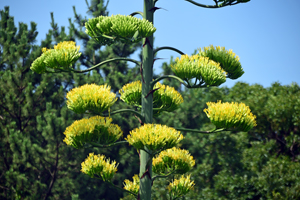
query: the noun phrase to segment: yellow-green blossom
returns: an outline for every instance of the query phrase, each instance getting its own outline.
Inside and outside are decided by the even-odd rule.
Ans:
[[[101,16],[94,18],[88,20],[85,25],[86,29],[86,33],[102,44],[106,45],[107,44],[109,45],[116,41],[127,42],[125,43],[138,42],[143,38],[151,36],[156,30],[152,23],[144,19],[140,19],[132,16],[116,15],[109,16]]]
[[[85,85],[75,88],[68,92],[66,96],[67,100],[67,107],[73,111],[80,114],[83,113],[88,110],[94,112],[101,113],[107,110],[117,101],[116,94],[112,93],[111,91],[111,87],[106,85],[101,85],[99,86],[95,84],[85,84]]]
[[[163,111],[171,112],[177,109],[180,104],[183,103],[183,98],[181,94],[177,91],[176,92],[175,88],[164,85],[160,84],[162,83],[157,82],[154,87],[154,89],[156,88],[160,88],[154,92],[153,95],[153,108],[159,108],[159,110],[154,110],[153,114],[156,115],[160,114]]]
[[[110,181],[113,177],[114,175],[117,171],[117,165],[115,161],[111,162],[110,163],[110,159],[105,159],[105,156],[103,155],[94,155],[94,153],[90,153],[88,157],[86,158],[84,162],[81,163],[81,172],[82,172],[88,175],[92,178],[96,175],[99,177],[101,177],[103,181]]]
[[[124,189],[132,192],[136,194],[138,194],[139,190],[140,179],[138,175],[136,173],[133,177],[133,181],[127,180],[129,179],[124,180]]]
[[[108,117],[95,116],[88,119],[84,119],[78,120],[68,127],[66,129],[64,133],[65,137],[64,142],[68,145],[70,145],[76,148],[81,148],[87,143],[92,142],[96,142],[104,145],[113,143],[117,141],[123,134],[123,133],[119,126],[111,123],[112,119]]]
[[[180,132],[173,128],[158,124],[144,124],[144,125],[131,131],[129,135],[124,139],[128,141],[130,145],[134,146],[138,150],[147,148],[149,150],[153,151],[162,150],[174,147],[175,146],[183,139],[183,135]]]
[[[221,68],[225,70],[227,73],[227,77],[231,79],[236,79],[242,76],[244,73],[243,69],[239,60],[239,57],[231,50],[226,50],[225,47],[215,46],[211,45],[208,47],[204,47],[202,51],[201,47],[199,50],[199,55],[202,56],[207,57],[211,60],[216,61],[214,62],[220,63]]]
[[[43,54],[33,62],[31,67],[30,69],[38,73],[43,73],[47,71],[46,69],[48,68],[53,69],[57,69],[68,70],[78,59],[81,55],[81,53],[79,53],[79,46],[75,47],[75,42],[71,41],[64,41],[54,46],[54,49],[49,49],[43,48],[42,50]]]
[[[170,173],[171,172],[175,171],[178,173],[183,174],[187,172],[195,165],[195,161],[188,151],[187,150],[183,150],[179,148],[173,147],[172,149],[168,149],[164,151],[161,152],[157,157],[153,159],[153,172],[154,172],[158,174],[163,174],[166,172]]]
[[[182,79],[186,81],[190,81],[191,79],[196,78],[199,82],[201,84],[205,83],[207,85],[214,86],[218,86],[225,82],[226,80],[226,75],[225,71],[221,68],[219,63],[213,61],[206,57],[202,57],[198,55],[189,56],[187,55],[182,55],[180,59],[176,57],[175,63],[171,64],[171,68],[175,75]]]
[[[142,85],[141,81],[136,81],[127,84],[122,87],[123,88],[119,90],[120,96],[121,94],[120,99],[127,103],[127,104],[132,105],[138,106],[141,105],[141,99],[142,89]]]
[[[178,108],[178,107],[183,101],[181,94],[172,87],[160,84],[161,83],[157,82],[154,87],[154,89],[160,88],[154,92],[153,95],[153,107],[154,109],[152,114],[157,115],[164,111],[169,112],[171,112]],[[141,106],[142,85],[141,81],[134,81],[136,82],[129,83],[122,87],[123,88],[119,90],[121,100],[125,102],[130,105]]]
[[[243,103],[238,103],[234,102],[230,103],[226,102],[227,103],[221,103],[221,101],[216,102],[218,103],[211,102],[207,102],[208,108],[204,109],[204,111],[213,124],[218,128],[235,128],[239,130],[247,132],[255,126],[256,126],[256,122],[255,120],[256,116],[252,114],[250,108]]]
[[[182,196],[186,194],[193,188],[195,184],[193,180],[192,182],[190,179],[190,175],[186,176],[186,178],[183,174],[180,178],[181,179],[174,179],[173,182],[170,183],[168,187],[169,193],[173,196],[171,197],[176,198]]]

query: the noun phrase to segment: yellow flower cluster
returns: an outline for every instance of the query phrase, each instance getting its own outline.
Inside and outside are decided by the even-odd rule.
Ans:
[[[103,155],[94,155],[94,153],[90,153],[88,157],[86,158],[84,162],[81,163],[81,172],[82,172],[88,175],[92,178],[96,175],[102,178],[104,182],[105,181],[110,181],[113,177],[114,175],[117,171],[117,165],[115,161],[111,162],[110,163],[110,159],[105,159],[105,156]]]
[[[156,88],[160,88],[154,92],[153,95],[153,102],[154,112],[153,110],[154,115],[157,115],[164,111],[169,112],[171,112],[178,108],[178,107],[183,101],[181,94],[172,87],[167,86],[160,84],[162,83],[157,82],[154,87],[154,89]],[[125,102],[130,105],[139,106],[141,105],[142,85],[141,81],[134,81],[136,82],[129,83],[122,87],[123,88],[119,90],[121,100]]]
[[[180,59],[176,57],[175,64],[171,64],[171,68],[175,75],[184,80],[190,80],[194,78],[196,78],[200,81],[204,82],[208,85],[213,86],[218,86],[225,82],[226,80],[226,74],[224,70],[220,67],[220,64],[213,61],[206,57],[202,57],[198,55],[189,56],[187,55],[182,55]]]
[[[108,117],[95,116],[88,119],[83,119],[76,121],[71,125],[67,127],[64,133],[65,137],[64,142],[68,145],[70,145],[76,148],[82,148],[86,143],[91,142],[95,142],[103,144],[110,144],[116,142],[123,134],[123,133],[119,126],[114,124],[111,124],[112,120],[112,119]]]
[[[79,46],[75,47],[75,42],[71,41],[66,41],[56,44],[53,49],[42,48],[42,50],[43,54],[33,62],[31,67],[30,69],[38,73],[41,73],[46,72],[46,68],[57,69],[68,70],[78,59],[81,55],[79,52],[80,47]]]
[[[243,69],[239,60],[239,57],[231,50],[226,50],[225,47],[215,46],[211,45],[208,47],[204,47],[203,50],[199,47],[199,55],[205,57],[207,57],[212,60],[218,63],[220,63],[220,65],[227,73],[227,77],[231,79],[236,79],[242,76],[244,73]]]
[[[172,149],[168,149],[164,151],[161,152],[157,157],[153,159],[153,172],[157,173],[158,174],[162,174],[166,172],[170,172],[175,171],[178,173],[183,174],[187,172],[195,165],[195,161],[188,151],[187,150],[183,150],[179,148],[173,147]]]
[[[86,84],[82,86],[75,88],[68,92],[66,96],[67,100],[67,107],[73,111],[80,114],[83,113],[88,110],[93,112],[102,113],[102,112],[107,110],[117,101],[116,94],[112,93],[111,91],[111,87],[106,85],[101,85],[99,86],[95,84]]]
[[[141,99],[142,89],[142,85],[141,81],[134,81],[136,82],[132,82],[125,85],[119,90],[120,96],[121,94],[120,99],[127,103],[127,104],[137,106],[141,105]]]
[[[116,15],[109,16],[100,16],[96,18],[89,19],[85,25],[86,29],[86,33],[102,44],[106,44],[110,45],[115,41],[119,41],[127,43],[136,42],[140,41],[143,38],[151,36],[156,30],[152,23],[144,19],[140,19],[132,16]]]
[[[235,128],[239,130],[247,132],[255,126],[256,126],[256,116],[252,114],[250,108],[243,103],[233,103],[235,102],[230,103],[226,102],[227,103],[221,103],[221,101],[216,102],[218,103],[211,102],[207,102],[208,108],[204,109],[204,111],[213,124],[218,128]]]
[[[183,103],[183,98],[181,94],[177,91],[176,92],[175,88],[164,85],[160,84],[162,83],[157,82],[154,87],[154,89],[156,88],[160,88],[154,92],[153,97],[153,107],[156,108],[160,108],[160,110],[156,111],[154,111],[154,115],[157,115],[163,111],[171,112],[177,109],[180,104]]]
[[[133,181],[127,180],[129,179],[124,180],[124,189],[132,192],[136,194],[138,194],[139,189],[140,179],[138,175],[136,173],[133,177]]]
[[[180,178],[181,179],[176,179],[171,182],[168,187],[169,192],[173,195],[172,196],[176,198],[186,194],[193,188],[195,184],[193,180],[192,182],[190,179],[190,175],[189,175],[185,177],[184,176],[183,174]]]
[[[174,147],[175,146],[183,139],[183,135],[180,132],[173,128],[158,124],[144,124],[144,125],[131,131],[129,135],[124,139],[128,141],[130,145],[134,146],[135,148],[139,150],[147,148],[149,150],[153,151],[162,150]]]

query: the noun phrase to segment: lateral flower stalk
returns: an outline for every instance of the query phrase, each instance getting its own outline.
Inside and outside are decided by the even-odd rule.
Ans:
[[[124,139],[128,141],[130,145],[134,146],[137,150],[142,150],[147,149],[153,151],[163,150],[174,147],[175,146],[183,139],[183,135],[178,131],[173,128],[168,127],[164,125],[156,124],[144,124],[144,125],[131,131],[129,135]]]
[[[238,103],[234,102],[230,103],[226,102],[227,103],[221,103],[221,101],[216,102],[218,103],[211,102],[207,102],[207,104],[208,108],[204,109],[204,111],[213,124],[218,128],[235,128],[241,131],[245,131],[246,132],[248,131],[257,125],[255,120],[256,116],[252,114],[250,108],[243,103]]]
[[[103,181],[111,181],[111,180],[116,172],[117,172],[117,168],[118,164],[116,164],[116,161],[112,161],[112,163],[109,158],[107,159],[106,160],[104,155],[94,155],[94,153],[90,153],[88,157],[85,160],[85,161],[81,163],[81,172],[82,172],[88,175],[92,178],[96,175],[102,178]]]
[[[226,51],[225,47],[215,46],[211,45],[208,47],[204,47],[203,49],[199,48],[199,55],[204,57],[208,57],[209,59],[219,63],[222,69],[227,72],[227,77],[231,79],[236,79],[242,76],[244,73],[243,69],[239,60],[239,58],[231,49]]]
[[[106,85],[101,85],[99,86],[95,84],[85,84],[85,85],[75,88],[68,92],[66,96],[67,100],[67,107],[76,113],[81,114],[86,112],[84,111],[91,111],[99,113],[101,113],[107,110],[117,101],[116,94],[111,92],[111,87]]]
[[[104,45],[109,45],[117,41],[122,41],[120,42],[128,43],[139,42],[143,38],[151,36],[156,30],[152,23],[144,19],[140,19],[132,16],[116,15],[109,16],[101,16],[94,18],[88,20],[85,25],[86,29],[86,33],[95,39],[95,40]]]
[[[75,148],[83,148],[86,143],[95,142],[105,145],[107,144],[111,144],[117,141],[123,134],[121,128],[117,125],[111,123],[112,119],[108,117],[95,116],[88,119],[83,119],[75,121],[73,124],[66,128],[64,135],[67,137],[63,140],[67,145],[71,145]]]
[[[189,171],[195,165],[195,161],[194,159],[187,150],[183,150],[179,148],[173,147],[173,148],[162,151],[157,157],[153,159],[153,172],[157,173],[158,174],[163,174],[168,173],[174,171],[176,171],[176,173],[183,174]]]
[[[49,49],[43,48],[42,51],[42,55],[33,62],[30,68],[32,70],[39,74],[47,72],[50,72],[46,70],[48,69],[57,70],[61,69],[62,70],[70,70],[72,65],[78,60],[81,55],[81,53],[79,53],[80,46],[75,46],[75,42],[71,41],[63,41],[65,42],[61,42],[54,46],[54,49]]]
[[[169,192],[173,198],[174,197],[177,198],[186,194],[191,190],[192,190],[195,184],[194,181],[191,181],[190,176],[191,175],[186,176],[186,178],[183,174],[179,179],[174,179],[173,182],[170,183],[168,187]]]

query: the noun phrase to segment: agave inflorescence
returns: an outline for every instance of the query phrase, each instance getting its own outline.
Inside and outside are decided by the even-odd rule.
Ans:
[[[90,111],[94,112],[101,113],[107,110],[117,101],[116,94],[111,92],[111,87],[106,85],[86,84],[85,85],[75,88],[68,92],[66,96],[67,100],[67,107],[76,113],[82,114],[86,111]]]
[[[126,43],[139,42],[143,38],[151,36],[156,30],[152,23],[144,19],[140,19],[132,16],[116,15],[109,16],[101,16],[94,18],[88,20],[85,25],[86,29],[86,33],[90,35],[93,38],[100,43],[104,45],[109,45],[117,41],[125,42]]]
[[[97,142],[103,144],[110,144],[116,142],[123,134],[121,128],[117,125],[111,123],[112,119],[108,117],[95,116],[88,119],[84,119],[78,120],[68,127],[66,129],[64,133],[66,137],[65,136],[64,142],[68,145],[70,145],[76,148],[83,148],[86,143],[93,142]]]
[[[247,132],[255,126],[256,126],[256,122],[255,120],[256,116],[252,114],[250,108],[243,103],[238,103],[234,102],[230,103],[226,102],[222,104],[220,100],[216,103],[212,102],[207,102],[208,108],[204,109],[204,111],[213,124],[218,128],[235,128],[239,130]]]
[[[113,177],[117,170],[117,165],[115,161],[111,162],[110,163],[110,159],[105,159],[105,156],[103,155],[94,155],[94,153],[90,153],[89,155],[84,162],[81,163],[81,172],[82,172],[88,175],[92,178],[96,175],[102,178],[103,181],[110,181]]]
[[[158,124],[144,124],[144,125],[131,131],[129,135],[124,139],[128,141],[130,145],[134,146],[137,150],[146,149],[153,151],[163,150],[166,149],[171,148],[177,145],[183,138],[182,134],[180,132],[173,128]]]
[[[195,161],[188,151],[187,150],[183,150],[179,148],[173,147],[173,148],[162,151],[157,157],[153,159],[153,172],[157,173],[158,174],[170,173],[171,172],[176,171],[176,173],[183,174],[187,172],[195,165]]]
[[[33,62],[31,67],[29,68],[37,73],[53,72],[54,69],[55,70],[70,70],[72,65],[76,62],[81,55],[79,52],[80,47],[79,46],[75,46],[75,42],[71,41],[63,41],[65,42],[61,42],[54,46],[54,49],[49,49],[43,48],[42,50],[43,54]],[[48,71],[49,69],[52,70],[52,71]]]

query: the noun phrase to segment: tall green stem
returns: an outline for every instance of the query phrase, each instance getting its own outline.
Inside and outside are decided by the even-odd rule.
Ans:
[[[153,95],[146,95],[152,90],[151,86],[151,82],[153,78],[153,36],[149,37],[144,39],[143,42],[143,50],[142,55],[143,53],[142,67],[143,71],[142,76],[143,74],[142,93],[142,110],[141,114],[142,114],[146,123],[153,123]],[[139,172],[140,179],[139,200],[151,200],[151,188],[152,180],[151,182],[152,172],[152,165],[151,156],[145,151],[141,150],[140,153],[140,174]],[[153,11],[150,10],[154,7],[153,0],[144,0],[144,7],[143,18],[153,23]]]

